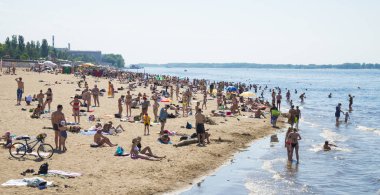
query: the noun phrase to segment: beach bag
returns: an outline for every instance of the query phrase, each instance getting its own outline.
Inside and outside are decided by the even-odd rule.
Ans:
[[[48,165],[49,167],[48,163],[45,163],[41,165],[38,172],[39,176],[41,174],[47,174],[48,172]]]
[[[120,156],[124,154],[124,149],[122,147],[118,146],[115,153],[115,156]]]
[[[280,115],[280,111],[276,110],[272,110],[272,115],[276,117],[278,117]]]
[[[192,129],[192,125],[191,124],[187,122],[186,127],[186,129]]]

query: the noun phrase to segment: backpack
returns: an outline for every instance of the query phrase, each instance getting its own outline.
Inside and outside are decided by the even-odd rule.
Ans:
[[[48,165],[49,167],[48,163],[45,163],[41,165],[38,172],[39,176],[41,174],[47,174],[48,172]]]
[[[192,125],[188,122],[187,121],[186,128],[187,129],[192,129]]]

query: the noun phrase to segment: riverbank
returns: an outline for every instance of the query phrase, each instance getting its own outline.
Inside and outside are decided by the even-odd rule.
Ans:
[[[117,143],[129,152],[132,139],[138,136],[142,136],[142,146],[150,146],[154,154],[161,156],[167,155],[165,159],[160,162],[156,162],[141,160],[133,160],[129,157],[113,157],[116,147],[91,148],[90,145],[93,141],[93,136],[87,136],[79,134],[68,133],[67,145],[68,151],[62,154],[55,154],[51,159],[47,160],[50,169],[83,173],[83,176],[73,179],[65,179],[58,177],[45,177],[46,180],[53,181],[57,186],[48,188],[43,191],[26,187],[0,187],[0,193],[8,194],[13,193],[17,194],[26,193],[52,193],[56,192],[70,194],[78,193],[83,194],[146,194],[163,193],[185,187],[191,184],[195,178],[201,177],[221,166],[239,150],[247,147],[254,140],[269,135],[275,131],[269,124],[269,119],[259,119],[249,118],[247,113],[241,113],[247,116],[231,117],[211,117],[218,125],[205,125],[211,134],[211,144],[204,147],[199,147],[192,145],[177,148],[172,145],[161,144],[157,141],[160,125],[151,126],[151,136],[143,136],[143,124],[137,123],[122,122],[110,116],[117,112],[117,98],[126,94],[126,90],[119,91],[114,98],[100,97],[100,107],[93,108],[93,114],[103,122],[112,121],[114,125],[121,124],[126,131],[116,136],[107,136],[113,143]],[[0,77],[0,88],[1,123],[0,134],[9,131],[17,136],[27,134],[33,136],[42,133],[47,133],[46,143],[54,145],[54,131],[42,127],[50,127],[51,123],[48,118],[36,119],[31,119],[29,111],[22,111],[21,108],[33,108],[37,105],[34,101],[30,107],[23,102],[21,106],[16,106],[16,85],[15,78],[22,77],[25,84],[25,95],[37,94],[41,90],[45,91],[51,87],[53,94],[52,111],[59,104],[63,104],[63,110],[68,121],[73,121],[72,112],[69,104],[71,97],[80,92],[76,91],[78,87],[76,82],[80,80],[72,75],[57,75],[45,73],[40,74],[18,70],[18,75],[4,75]],[[0,182],[3,183],[10,179],[18,179],[25,178],[19,173],[32,168],[36,171],[43,162],[36,162],[34,156],[29,156],[23,161],[11,159],[7,149],[0,149],[0,167],[2,171]],[[169,119],[165,129],[190,135],[195,132],[194,128],[190,130],[180,127],[186,125],[186,121],[195,124],[194,116]],[[108,89],[107,79],[97,79],[89,77],[87,82],[91,88],[95,83],[102,89]],[[82,117],[80,127],[87,129],[96,124]],[[204,111],[206,115],[210,114],[211,110],[216,108],[216,100],[209,100],[208,105],[209,109]],[[138,92],[151,94],[148,88],[139,87],[131,93],[136,97]],[[128,86],[114,81],[115,89]],[[179,141],[179,136],[170,137],[174,145]],[[139,114],[140,110],[132,110],[133,115]],[[195,94],[198,100],[202,99],[201,94]],[[150,116],[153,116],[151,106],[148,111]],[[160,103],[161,108],[164,103]]]

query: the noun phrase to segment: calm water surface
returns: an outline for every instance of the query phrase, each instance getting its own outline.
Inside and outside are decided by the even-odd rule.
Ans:
[[[380,129],[378,125],[380,113],[380,70],[275,70],[253,69],[211,69],[189,68],[186,73],[183,68],[145,68],[146,73],[166,74],[192,78],[204,78],[212,80],[240,81],[248,83],[254,83],[271,87],[280,86],[283,90],[287,88],[291,90],[294,104],[300,106],[303,116],[300,125],[302,139],[300,143],[300,162],[298,166],[294,163],[289,166],[286,161],[286,151],[283,143],[284,133],[279,132],[280,143],[271,145],[268,138],[262,139],[253,143],[247,151],[236,154],[232,163],[219,169],[214,175],[208,177],[201,183],[182,193],[186,194],[380,194]],[[343,111],[348,111],[348,93],[355,96],[350,123],[336,126],[334,117],[335,107],[340,101]],[[328,153],[321,150],[324,140],[335,143],[339,146]],[[298,97],[303,92],[307,93],[305,103],[301,104]],[[268,99],[271,95],[267,90],[264,95]],[[330,92],[334,96],[330,99],[326,97]],[[294,94],[294,89],[298,89],[298,94]],[[282,105],[287,109],[289,105]]]

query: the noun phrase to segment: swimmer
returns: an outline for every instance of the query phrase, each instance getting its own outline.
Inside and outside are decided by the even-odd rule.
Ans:
[[[328,96],[328,98],[332,98],[332,94],[331,92]]]
[[[329,144],[328,140],[327,142],[326,140],[325,143],[323,147],[324,151],[330,151],[331,149],[330,145],[331,146],[336,147],[339,147],[333,144]]]

